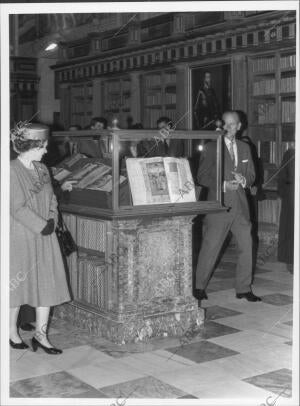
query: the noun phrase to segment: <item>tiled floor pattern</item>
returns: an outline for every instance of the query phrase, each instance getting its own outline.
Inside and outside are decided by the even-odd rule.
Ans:
[[[11,397],[121,398],[168,398],[195,399],[257,398],[263,404],[268,396],[291,397],[292,339],[292,294],[293,278],[287,271],[284,264],[277,263],[275,257],[269,257],[265,264],[261,263],[256,272],[253,291],[262,297],[262,302],[250,303],[245,300],[236,299],[234,290],[235,260],[236,256],[234,248],[229,247],[210,282],[208,292],[208,300],[202,302],[207,312],[207,317],[204,327],[200,332],[186,338],[164,338],[154,339],[147,343],[133,344],[122,346],[113,344],[104,339],[93,336],[60,320],[53,320],[50,335],[52,343],[65,350],[61,356],[49,356],[39,350],[35,354],[31,350],[23,351],[11,350]],[[21,333],[27,343],[33,333]]]

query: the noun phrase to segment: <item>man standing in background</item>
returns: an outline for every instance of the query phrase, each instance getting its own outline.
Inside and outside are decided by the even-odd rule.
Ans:
[[[228,211],[206,215],[204,221],[204,233],[196,271],[196,287],[194,295],[198,300],[207,299],[205,290],[212,275],[217,258],[227,235],[230,230],[236,238],[239,254],[237,261],[235,290],[237,299],[244,298],[249,301],[253,302],[262,300],[251,291],[252,275],[252,248],[251,227],[248,204],[244,188],[251,186],[255,178],[255,171],[249,146],[245,143],[235,139],[241,125],[239,115],[234,111],[228,111],[223,114],[224,127],[223,164],[223,180],[222,184],[223,202]],[[198,173],[198,183],[208,189],[208,200],[216,200],[216,142],[206,144],[204,152],[201,158]]]

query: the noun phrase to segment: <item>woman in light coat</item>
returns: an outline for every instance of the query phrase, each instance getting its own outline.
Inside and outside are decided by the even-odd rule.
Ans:
[[[14,149],[18,154],[17,158],[11,161],[10,168],[10,182],[11,186],[10,205],[11,209],[10,232],[10,346],[16,349],[24,349],[28,347],[19,336],[17,322],[20,306],[26,304],[36,308],[36,331],[32,341],[32,345],[34,352],[39,347],[49,354],[58,354],[63,352],[50,344],[47,335],[47,331],[50,307],[70,300],[63,261],[58,241],[55,232],[57,220],[57,202],[52,188],[48,168],[39,161],[47,151],[48,133],[48,128],[38,124],[26,124],[17,127],[11,132],[11,136]]]

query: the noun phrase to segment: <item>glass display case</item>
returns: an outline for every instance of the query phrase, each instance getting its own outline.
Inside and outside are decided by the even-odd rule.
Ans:
[[[104,130],[94,131],[55,132],[52,136],[57,142],[64,140],[70,144],[70,149],[74,152],[72,157],[67,158],[57,165],[56,168],[64,168],[73,172],[63,177],[56,176],[61,180],[80,180],[73,188],[67,199],[62,201],[63,210],[80,210],[84,207],[86,212],[106,217],[112,217],[124,218],[133,216],[172,215],[205,213],[221,209],[221,173],[222,163],[221,144],[222,131],[184,131],[128,130]],[[198,183],[197,176],[197,170],[191,164],[191,145],[198,147],[198,152],[204,149],[206,142],[215,142],[216,182],[216,201],[206,201],[205,192]],[[85,168],[82,172],[88,179],[80,178],[79,169]],[[89,164],[91,171],[87,171]]]

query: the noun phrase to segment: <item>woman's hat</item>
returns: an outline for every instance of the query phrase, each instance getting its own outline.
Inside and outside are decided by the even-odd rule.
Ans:
[[[49,129],[47,126],[40,124],[36,124],[25,122],[21,122],[17,124],[16,124],[14,128],[11,130],[11,138],[13,142],[16,138],[26,140],[35,140],[46,141],[48,138],[49,133]]]
[[[49,132],[49,128],[47,126],[39,124],[28,124],[30,125],[26,126],[24,131],[22,135],[24,139],[33,140],[40,140],[42,141],[47,140]]]

